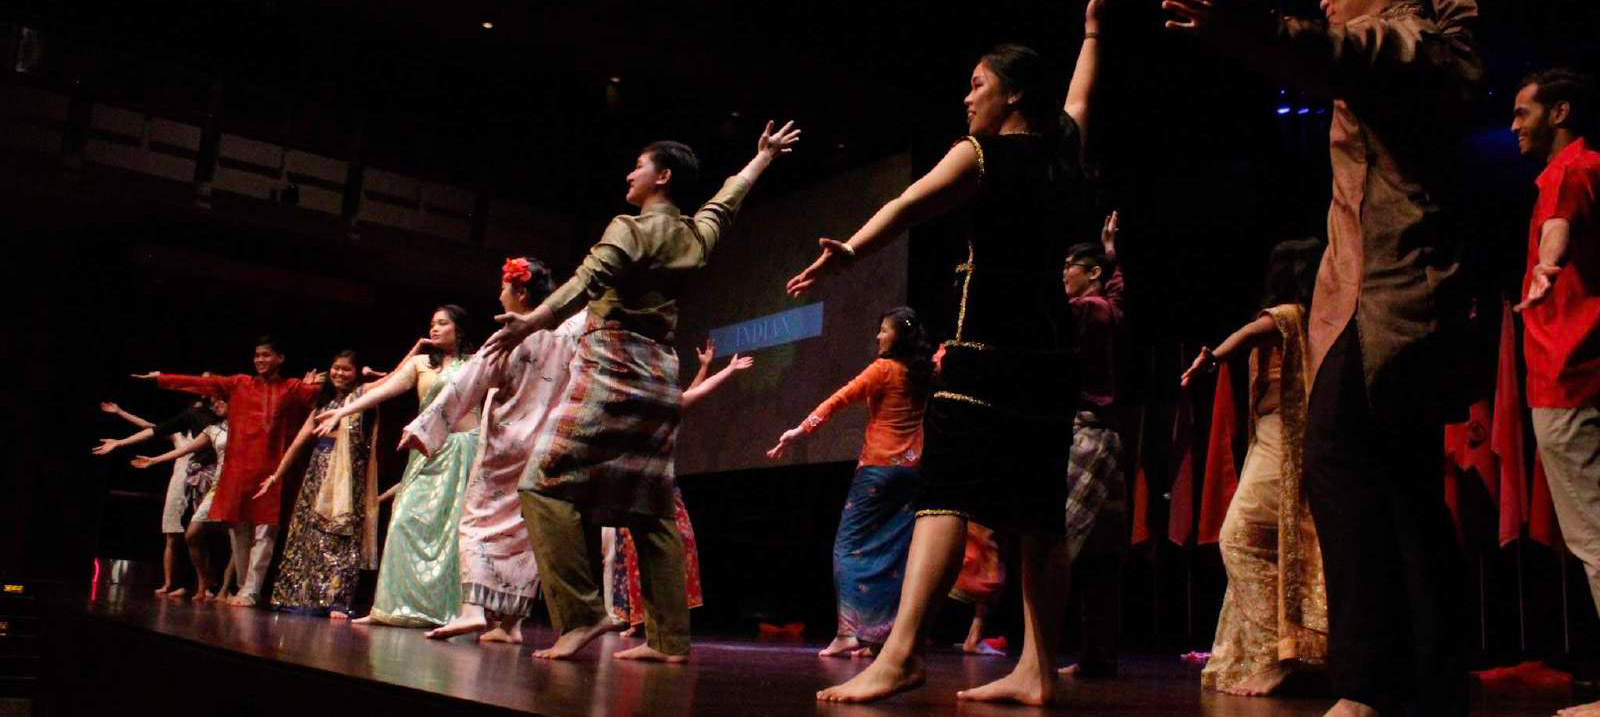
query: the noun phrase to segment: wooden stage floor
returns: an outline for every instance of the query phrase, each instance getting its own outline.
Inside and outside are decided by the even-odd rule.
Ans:
[[[690,663],[680,666],[627,663],[609,659],[608,654],[639,641],[608,635],[571,662],[533,662],[528,656],[530,645],[545,645],[554,635],[547,630],[528,629],[525,645],[480,645],[467,636],[444,642],[426,640],[419,630],[355,627],[322,619],[157,599],[145,592],[111,588],[91,600],[66,606],[73,627],[64,632],[80,644],[101,634],[115,635],[88,649],[111,664],[94,673],[83,666],[96,657],[65,653],[54,668],[74,670],[84,682],[116,680],[137,662],[180,659],[194,665],[244,660],[248,665],[210,678],[225,694],[237,678],[251,682],[238,688],[267,701],[277,679],[288,692],[294,679],[315,680],[336,695],[343,688],[352,700],[381,691],[408,696],[418,713],[438,713],[425,703],[556,716],[620,717],[654,715],[1013,715],[1044,712],[1031,708],[956,703],[955,691],[1005,674],[1012,662],[1009,658],[967,657],[948,650],[930,655],[927,686],[870,706],[815,703],[814,692],[859,672],[865,663],[815,657],[816,645],[700,637]],[[1201,692],[1196,669],[1167,655],[1124,658],[1119,679],[1063,681],[1058,704],[1049,712],[1115,716],[1316,717],[1332,702],[1325,699],[1236,698]],[[1527,717],[1549,715],[1572,700],[1568,689],[1506,692],[1475,689],[1473,714],[1488,717]],[[169,666],[178,691],[186,666]],[[367,710],[330,709],[324,714],[370,714]],[[182,657],[159,657],[161,649]],[[73,690],[96,689],[79,683]]]

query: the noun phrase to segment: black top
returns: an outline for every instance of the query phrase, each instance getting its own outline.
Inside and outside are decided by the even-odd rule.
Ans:
[[[222,420],[208,408],[202,405],[195,405],[152,427],[154,438],[164,438],[179,433],[198,434],[207,427]],[[215,451],[209,447],[191,454],[190,463],[209,464],[216,461]]]
[[[957,269],[961,303],[956,340],[1006,348],[1067,351],[1074,343],[1070,312],[1061,281],[1061,269],[1076,224],[1081,222],[1086,193],[1078,127],[1064,112],[1058,129],[1044,133],[968,136],[978,149],[981,176],[978,191],[969,204],[971,220],[970,259]]]

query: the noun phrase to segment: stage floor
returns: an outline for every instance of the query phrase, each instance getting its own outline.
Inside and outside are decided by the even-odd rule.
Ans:
[[[85,607],[89,625],[154,633],[149,637],[227,653],[226,657],[267,661],[279,668],[320,674],[318,679],[345,679],[353,686],[414,691],[513,711],[555,716],[734,715],[920,715],[924,714],[1009,715],[1039,712],[1028,708],[956,702],[955,691],[1004,675],[1013,662],[1007,658],[962,656],[952,651],[936,651],[928,660],[929,680],[924,688],[868,706],[819,704],[813,699],[816,690],[849,678],[866,663],[816,657],[818,645],[700,637],[689,664],[680,666],[629,663],[609,659],[610,653],[640,641],[612,635],[601,639],[571,662],[535,662],[528,657],[530,646],[547,644],[554,636],[549,630],[527,630],[524,645],[481,645],[466,636],[447,641],[427,641],[420,630],[357,627],[322,619],[153,598],[146,590],[102,589]],[[1331,700],[1243,698],[1201,693],[1196,669],[1171,656],[1124,657],[1121,677],[1109,680],[1064,680],[1055,711],[1097,715],[1266,717],[1319,716]],[[1475,689],[1473,714],[1485,717],[1528,717],[1548,715],[1571,702],[1568,689],[1506,692]]]

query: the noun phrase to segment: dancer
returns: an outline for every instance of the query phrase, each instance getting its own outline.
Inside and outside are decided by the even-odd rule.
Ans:
[[[1061,266],[1065,255],[1064,222],[1080,216],[1084,186],[1081,162],[1097,65],[1101,0],[1091,0],[1086,9],[1085,34],[1063,113],[1042,57],[1027,48],[1003,45],[982,58],[974,70],[966,103],[970,136],[956,144],[936,167],[880,210],[846,242],[821,239],[822,256],[786,286],[792,295],[804,295],[826,276],[848,267],[852,258],[885,245],[916,223],[969,204],[973,228],[967,260],[957,268],[962,293],[954,340],[946,342],[940,377],[944,388],[933,395],[926,411],[921,495],[896,622],[876,661],[850,681],[817,694],[822,701],[873,701],[923,684],[922,638],[933,602],[947,593],[957,574],[968,520],[1020,535],[1026,637],[1021,659],[1012,674],[983,687],[958,693],[959,698],[1044,705],[1054,697],[1054,658],[1070,554],[1062,511],[1067,499],[1068,447],[1079,397],[1069,316],[1060,298],[1059,274],[1041,268]]]
[[[647,621],[648,616],[643,600],[637,550],[627,528],[602,528],[601,544],[604,556],[606,609],[615,623],[625,627],[622,636],[633,636]],[[715,342],[708,338],[704,348],[696,350],[699,367],[689,386],[684,389],[681,401],[685,412],[724,383],[733,373],[747,369],[755,363],[752,358],[733,354],[726,366],[715,374],[709,374],[709,366],[715,354]],[[692,609],[704,606],[697,544],[692,523],[677,483],[673,485],[674,496],[674,521],[684,543],[684,576],[687,607]]]
[[[479,641],[521,643],[521,621],[530,614],[540,579],[527,529],[522,519],[516,488],[538,436],[548,428],[548,420],[571,378],[569,368],[584,321],[575,315],[555,330],[533,333],[510,354],[491,358],[480,353],[469,361],[405,429],[401,445],[430,456],[445,444],[451,427],[473,410],[484,410],[482,443],[466,487],[465,502],[458,526],[461,601],[458,615],[448,623],[427,633],[428,638],[442,639],[469,632],[484,631]],[[535,308],[554,289],[549,268],[533,257],[507,259],[501,271],[499,302],[506,311],[521,312]]]
[[[949,595],[954,600],[973,605],[974,613],[967,636],[958,646],[964,654],[986,656],[1003,656],[1005,652],[986,643],[983,636],[987,618],[1005,588],[1005,568],[999,544],[992,530],[970,520],[966,524],[966,535],[960,572]]]
[[[683,217],[675,202],[686,197],[698,170],[698,159],[686,145],[660,141],[644,149],[628,177],[627,200],[643,213],[615,218],[573,277],[532,312],[499,316],[508,324],[489,341],[490,354],[509,352],[532,332],[555,325],[588,304],[587,330],[580,342],[571,385],[549,431],[542,435],[519,488],[552,619],[561,636],[552,647],[533,653],[537,659],[567,659],[611,626],[599,590],[599,525],[628,527],[639,552],[644,597],[648,611],[648,643],[616,654],[616,658],[684,662],[689,654],[688,616],[683,579],[683,545],[672,516],[672,447],[681,410],[677,358],[670,346],[677,319],[677,300],[730,226],[747,192],[775,157],[790,150],[800,134],[790,123],[775,132],[769,122],[758,141],[757,155],[692,217]]]
[[[413,450],[400,481],[380,565],[374,603],[368,615],[352,622],[359,625],[376,624],[415,628],[445,625],[457,614],[461,604],[461,593],[458,527],[464,504],[465,486],[478,449],[479,417],[476,404],[453,424],[438,449],[428,454]],[[459,306],[446,304],[432,312],[428,337],[418,342],[393,372],[338,408],[315,415],[317,436],[333,436],[344,420],[416,388],[421,410],[426,410],[467,362],[461,357],[469,348],[466,311]]]
[[[877,357],[864,371],[822,403],[796,427],[784,432],[767,456],[777,460],[802,439],[812,434],[838,411],[853,404],[866,402],[869,414],[865,439],[832,548],[838,622],[835,637],[818,656],[866,656],[886,640],[894,624],[914,519],[912,500],[918,488],[917,466],[923,453],[923,417],[935,370],[921,321],[912,309],[899,306],[882,314],[876,335]]]
[[[275,610],[328,617],[335,620],[348,619],[361,569],[372,564],[377,513],[376,477],[370,469],[373,431],[364,413],[344,417],[332,435],[314,438],[315,416],[308,416],[275,470],[254,494],[261,497],[274,488],[294,464],[301,449],[309,443],[314,444],[295,502],[270,603]],[[321,411],[334,410],[359,397],[365,389],[358,378],[358,354],[351,349],[337,353],[328,370],[328,381],[317,401]]]
[[[161,525],[164,540],[163,563],[164,584],[154,592],[159,596],[182,598],[187,594],[187,588],[175,586],[173,572],[186,529],[185,516],[198,498],[194,489],[201,477],[212,471],[217,458],[214,451],[204,450],[175,459],[165,496]],[[141,430],[123,439],[104,439],[91,451],[96,455],[106,455],[118,448],[156,437],[168,437],[175,447],[185,445],[207,426],[219,420],[202,399],[178,414],[158,425],[127,412],[114,403],[100,403],[100,410],[139,426]]]
[[[285,379],[279,374],[286,357],[271,336],[263,336],[256,341],[253,360],[256,375],[192,376],[151,373],[134,377],[154,380],[159,387],[226,399],[230,406],[228,421],[233,456],[220,473],[210,514],[211,520],[228,523],[234,564],[245,573],[239,593],[228,600],[228,605],[248,607],[256,604],[274,548],[279,513],[280,489],[274,488],[258,498],[252,498],[262,481],[274,470],[293,436],[294,427],[309,413],[323,377],[311,371],[304,379]]]
[[[1262,696],[1274,693],[1292,672],[1306,666],[1325,666],[1327,647],[1327,601],[1319,542],[1303,490],[1303,440],[1306,429],[1307,365],[1304,325],[1324,244],[1318,239],[1284,242],[1274,249],[1267,268],[1265,306],[1258,318],[1235,332],[1213,351],[1204,347],[1180,380],[1183,385],[1243,352],[1250,354],[1250,444],[1239,481],[1220,531],[1221,555],[1229,580],[1219,617],[1212,655],[1201,675],[1202,687],[1235,695]]]
[[[1458,224],[1460,164],[1472,103],[1483,71],[1470,26],[1478,14],[1475,0],[1324,0],[1327,23],[1268,15],[1256,5],[1235,0],[1164,0],[1163,8],[1177,16],[1167,26],[1230,52],[1273,79],[1334,100],[1330,138],[1333,196],[1328,219],[1329,248],[1324,255],[1307,328],[1311,382],[1304,453],[1306,488],[1322,543],[1330,612],[1329,665],[1338,701],[1329,715],[1396,714],[1415,704],[1436,716],[1466,714],[1467,679],[1460,641],[1459,601],[1453,598],[1464,572],[1453,525],[1442,498],[1442,423],[1466,402],[1454,370],[1457,339],[1467,334],[1468,301],[1459,275],[1463,240],[1471,234]]]
[[[1561,532],[1568,548],[1584,563],[1595,603],[1600,607],[1600,490],[1593,477],[1600,475],[1600,223],[1600,154],[1586,142],[1596,123],[1595,85],[1591,77],[1560,68],[1535,73],[1524,79],[1515,100],[1513,126],[1522,155],[1547,164],[1537,181],[1539,195],[1531,219],[1523,301],[1517,306],[1524,316],[1528,398],[1540,456],[1548,479]],[[1562,711],[1562,715],[1600,715],[1600,701]]]
[[[220,476],[225,468],[229,433],[226,421],[229,411],[229,403],[224,399],[213,396],[208,399],[210,412],[218,419],[200,430],[196,436],[166,453],[155,457],[137,456],[129,462],[134,468],[143,469],[208,451],[215,455],[215,463],[209,466],[202,465],[199,471],[190,475],[195,481],[194,490],[201,496],[184,534],[196,576],[196,590],[192,600],[198,602],[227,598],[229,584],[234,581],[238,571],[233,562],[236,551],[230,549],[230,559],[217,590],[214,594],[209,591],[209,550],[205,543],[206,536],[226,526],[211,515]],[[190,461],[191,467],[198,464]]]
[[[1116,344],[1124,316],[1124,279],[1116,261],[1116,240],[1121,223],[1115,210],[1102,223],[1099,244],[1085,243],[1070,247],[1061,277],[1077,331],[1077,351],[1082,374],[1079,408],[1075,416],[1068,473],[1070,489],[1066,509],[1070,553],[1076,556],[1073,571],[1081,599],[1082,645],[1079,661],[1058,671],[1060,675],[1078,677],[1114,677],[1117,672],[1117,646],[1120,621],[1120,568],[1126,544],[1126,486],[1119,462],[1123,447],[1116,424]]]

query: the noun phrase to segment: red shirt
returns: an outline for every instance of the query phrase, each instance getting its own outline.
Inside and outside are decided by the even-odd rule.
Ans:
[[[1566,262],[1544,301],[1524,311],[1526,361],[1528,368],[1528,405],[1543,408],[1578,408],[1600,403],[1600,223],[1596,214],[1597,191],[1600,187],[1600,153],[1589,149],[1581,138],[1560,151],[1536,180],[1539,193],[1530,228],[1529,253],[1523,291],[1525,295],[1538,259],[1542,227],[1547,220],[1559,218],[1571,222]]]
[[[227,419],[229,438],[222,474],[218,479],[210,515],[211,520],[226,522],[245,522],[277,525],[279,518],[279,504],[283,481],[276,482],[261,499],[251,499],[263,480],[273,472],[310,411],[320,386],[295,379],[278,378],[270,381],[257,376],[242,375],[201,377],[163,374],[156,379],[161,388],[217,397],[228,400]]]
[[[1124,316],[1124,283],[1120,270],[1115,270],[1099,295],[1070,298],[1069,304],[1073,313],[1078,333],[1077,349],[1081,362],[1081,394],[1082,408],[1089,410],[1106,409],[1115,403],[1115,355],[1116,335]]]
[[[816,408],[801,425],[805,434],[810,435],[840,409],[863,400],[867,402],[869,414],[864,445],[858,462],[858,466],[916,466],[920,460],[923,442],[922,420],[927,396],[911,387],[908,370],[904,364],[891,359],[878,358],[859,375]]]

